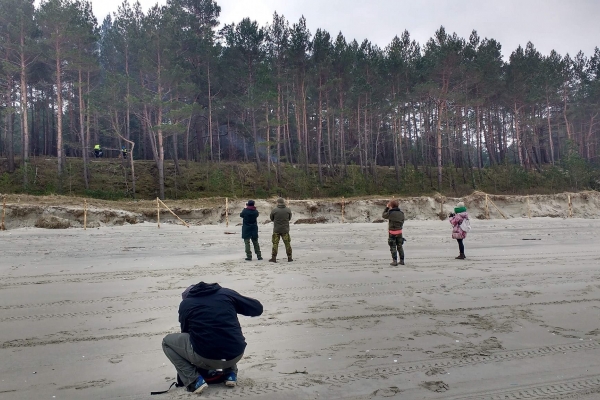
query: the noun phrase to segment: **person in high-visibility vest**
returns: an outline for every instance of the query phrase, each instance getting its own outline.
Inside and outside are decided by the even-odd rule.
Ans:
[[[125,146],[122,146],[122,155],[124,160],[127,159],[128,150],[127,149]]]
[[[97,158],[101,158],[103,154],[101,147],[99,144],[96,144],[94,147],[94,151],[96,159]]]

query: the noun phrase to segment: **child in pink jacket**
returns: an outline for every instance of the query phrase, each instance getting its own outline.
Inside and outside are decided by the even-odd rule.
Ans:
[[[457,240],[459,248],[459,256],[456,257],[456,259],[466,259],[463,241],[467,236],[467,232],[460,227],[464,220],[468,221],[469,219],[466,208],[463,202],[459,202],[454,209],[454,213],[449,214],[449,221],[452,226],[452,238]]]

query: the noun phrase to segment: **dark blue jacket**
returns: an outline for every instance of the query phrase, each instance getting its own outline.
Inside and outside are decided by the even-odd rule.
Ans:
[[[259,213],[253,205],[243,209],[239,216],[243,219],[242,230],[242,238],[247,239],[258,238],[258,225],[257,220]]]
[[[260,316],[264,310],[262,304],[257,300],[243,296],[231,289],[223,288],[217,283],[209,284],[201,282],[192,288],[187,296],[181,303],[179,309],[179,319],[182,333],[190,333],[190,338],[194,352],[207,359],[219,360],[223,359],[230,360],[240,355],[245,351],[246,343],[236,314],[251,316]]]

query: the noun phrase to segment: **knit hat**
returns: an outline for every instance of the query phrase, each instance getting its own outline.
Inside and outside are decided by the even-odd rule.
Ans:
[[[467,211],[465,206],[464,202],[459,202],[454,209],[454,212],[457,214]]]
[[[247,202],[247,206],[253,206],[255,205],[255,201],[254,200],[250,200]]]
[[[285,200],[281,197],[280,196],[277,200],[277,204],[283,204],[281,205],[285,204]]]

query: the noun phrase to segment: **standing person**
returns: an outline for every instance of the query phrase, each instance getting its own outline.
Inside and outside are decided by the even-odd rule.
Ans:
[[[103,154],[101,147],[99,144],[96,144],[94,147],[94,153],[96,158],[101,158]]]
[[[454,213],[449,214],[449,221],[452,226],[452,238],[457,240],[459,248],[459,256],[456,257],[456,259],[466,259],[463,241],[467,237],[467,232],[460,227],[464,220],[469,225],[469,217],[464,202],[459,202],[454,209]]]
[[[268,261],[276,263],[277,254],[280,237],[283,241],[286,249],[286,253],[288,258],[288,262],[293,262],[292,256],[291,239],[289,233],[290,229],[289,222],[291,220],[292,214],[291,210],[286,206],[284,198],[277,198],[277,206],[270,212],[270,220],[274,223],[273,227],[272,244],[272,258]]]
[[[257,300],[243,296],[231,289],[223,288],[217,283],[208,284],[201,282],[187,288],[182,294],[183,299],[179,307],[179,320],[181,327],[181,333],[175,333],[165,336],[162,343],[163,351],[176,368],[179,378],[189,391],[198,394],[207,388],[207,384],[196,368],[208,370],[213,369],[223,369],[227,377],[224,383],[231,388],[237,385],[237,363],[241,360],[247,344],[243,335],[237,314],[253,317],[261,315],[263,311],[263,305]]]
[[[258,240],[258,225],[257,220],[259,213],[256,208],[254,200],[249,200],[246,204],[246,208],[244,208],[240,214],[240,216],[243,220],[242,229],[242,237],[245,243],[246,261],[252,261],[252,253],[250,245],[251,240],[258,260],[262,260],[261,252]]]
[[[125,161],[127,158],[128,151],[126,147],[123,145],[121,150],[122,152],[122,156]]]
[[[399,265],[405,265],[404,260],[404,256],[402,231],[405,218],[404,213],[399,208],[399,202],[393,199],[389,201],[381,217],[388,220],[388,231],[389,235],[388,240],[392,257],[392,261],[391,266],[398,266],[398,260],[397,256],[399,253],[400,259]]]

